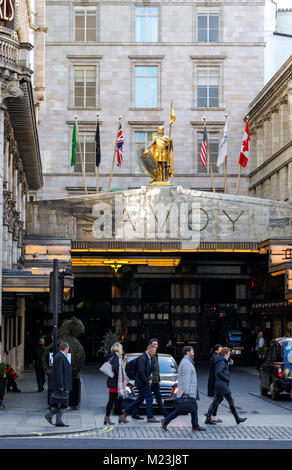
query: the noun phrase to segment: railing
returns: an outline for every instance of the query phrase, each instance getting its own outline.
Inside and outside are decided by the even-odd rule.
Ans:
[[[0,62],[3,62],[12,65],[17,66],[18,64],[18,53],[19,49],[17,45],[14,41],[8,39],[4,39],[1,36],[0,41]]]

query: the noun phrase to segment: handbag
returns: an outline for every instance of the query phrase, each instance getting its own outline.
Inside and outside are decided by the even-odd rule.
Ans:
[[[58,408],[67,408],[68,406],[69,396],[69,392],[65,390],[61,391],[60,390],[56,390],[51,393],[51,394],[49,406],[51,407]]]
[[[111,365],[110,361],[106,361],[100,368],[99,371],[100,371],[106,375],[112,378],[114,377],[114,373],[112,367],[112,363]]]
[[[186,414],[195,412],[196,408],[196,399],[188,396],[180,396],[182,397],[176,399],[175,401],[175,405],[176,411],[180,414]]]

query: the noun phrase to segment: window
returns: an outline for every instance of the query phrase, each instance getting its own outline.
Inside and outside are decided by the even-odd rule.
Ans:
[[[158,42],[158,7],[138,6],[136,8],[136,42]]]
[[[153,131],[139,131],[135,132],[135,157],[136,155],[135,164],[135,173],[141,174],[147,174],[147,172],[144,167],[141,161],[141,157],[144,151],[148,145],[152,140]]]
[[[218,173],[218,168],[216,163],[217,163],[219,147],[219,135],[212,135],[208,134],[208,155],[207,157],[206,170],[203,166],[200,159],[201,145],[202,143],[203,133],[202,133],[198,135],[197,147],[198,161],[198,173],[210,173],[210,171],[209,158],[210,158],[212,165],[213,173]]]
[[[219,42],[219,16],[218,12],[199,12],[197,19],[197,29],[198,33],[197,38],[198,42]]]
[[[157,108],[158,102],[158,66],[135,66],[135,104],[136,108]]]
[[[219,68],[198,68],[197,73],[197,106],[200,108],[215,108],[219,107]]]
[[[95,154],[95,134],[93,133],[80,132],[80,144],[82,152],[84,169],[85,173],[95,173],[95,159],[96,155]],[[74,167],[74,172],[82,172],[80,157],[79,145],[77,145],[76,165]]]
[[[81,108],[88,108],[96,106],[96,67],[94,66],[83,67],[79,66],[74,66],[74,106]]]
[[[81,8],[77,7],[75,10],[75,41],[85,42],[96,41],[96,7],[90,8]]]

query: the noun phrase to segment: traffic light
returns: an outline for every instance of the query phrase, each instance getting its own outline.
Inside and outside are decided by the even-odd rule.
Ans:
[[[64,271],[60,271],[62,272],[58,272],[57,287],[57,293],[56,293],[58,300],[58,312],[56,313],[63,313],[64,297],[64,278],[65,274]],[[54,297],[55,293],[54,284],[54,272],[53,270],[50,274],[50,282],[49,303],[49,313],[54,313]]]

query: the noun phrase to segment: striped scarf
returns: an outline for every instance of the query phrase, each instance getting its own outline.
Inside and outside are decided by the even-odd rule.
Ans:
[[[123,361],[122,357],[119,356],[119,363],[118,382],[118,395],[119,397],[126,398],[127,396],[126,385],[127,383],[126,376],[123,365]]]

